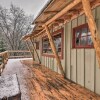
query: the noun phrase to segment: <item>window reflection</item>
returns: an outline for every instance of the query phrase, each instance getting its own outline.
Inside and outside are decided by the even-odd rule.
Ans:
[[[75,33],[76,37],[76,45],[80,45],[80,37],[81,31],[80,30],[76,31],[76,35]]]
[[[92,38],[92,36],[88,36],[88,45],[93,45]]]
[[[57,54],[61,54],[61,49],[62,37],[61,33],[59,33],[55,35],[54,34],[53,39],[56,47],[56,51],[59,53]],[[43,53],[49,53],[50,54],[51,53],[52,55],[52,51],[49,40],[48,38],[43,38],[43,48],[42,49]]]
[[[73,29],[75,30],[74,33],[75,31],[74,35],[75,39],[72,40],[74,40],[73,44],[74,42],[73,46],[74,45],[73,47],[93,47],[92,37],[91,36],[91,32],[90,32],[87,24],[86,24],[79,26]]]
[[[81,37],[81,40],[80,45],[85,46],[87,42],[87,37],[85,36],[86,37]]]

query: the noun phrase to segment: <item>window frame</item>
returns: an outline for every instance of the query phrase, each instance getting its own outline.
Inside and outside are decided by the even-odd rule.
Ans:
[[[52,35],[53,37],[60,34],[61,32],[61,54],[59,56],[60,59],[63,59],[63,52],[64,40],[64,28],[62,28],[58,30],[53,32]],[[42,46],[41,50],[42,48],[41,52],[42,56],[50,57],[55,58],[54,54],[52,52],[51,54],[47,53],[43,53],[43,39],[49,39],[47,38],[49,37],[46,36],[42,37]]]
[[[76,49],[87,48],[88,49],[89,48],[93,49],[94,47],[94,45],[84,45],[86,46],[81,45],[77,46],[79,45],[76,45],[76,38],[75,34],[76,36],[76,31],[81,30],[84,28],[87,28],[88,33],[89,32],[89,28],[87,23],[85,24],[83,24],[79,26],[73,28],[73,35],[72,42],[72,46],[73,50],[75,47]],[[86,37],[87,38],[86,42],[87,40],[88,42],[88,37],[92,35],[87,35],[85,36],[80,36],[80,40],[82,37]]]

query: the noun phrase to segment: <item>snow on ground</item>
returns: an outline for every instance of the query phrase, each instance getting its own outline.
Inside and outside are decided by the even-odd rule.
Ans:
[[[18,80],[20,85],[21,95],[21,100],[30,100],[29,93],[28,95],[29,91],[27,87],[27,81],[24,79],[29,78],[31,77],[31,73],[29,71],[28,67],[22,64],[21,61],[21,60],[30,59],[32,58],[24,58],[22,59],[9,59],[6,66],[5,67],[4,72],[3,70],[2,76],[8,75],[17,74]]]

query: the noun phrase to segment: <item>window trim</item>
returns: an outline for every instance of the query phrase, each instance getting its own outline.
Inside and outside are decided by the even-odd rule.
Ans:
[[[80,26],[74,27],[72,33],[73,31],[72,37],[73,35],[72,40],[72,47],[73,49],[77,48],[75,49],[81,49],[81,48],[85,49],[83,48],[88,49],[88,48],[93,49],[94,47],[94,45],[92,45],[80,46],[82,45],[76,46],[76,43],[75,38],[76,40],[75,35],[76,30],[82,29],[83,28],[87,28],[89,30],[88,24],[86,23],[81,25]],[[92,35],[88,35],[86,37],[90,36]]]
[[[58,56],[60,57],[58,58],[63,59],[63,53],[64,41],[64,28],[62,28],[52,33],[52,36],[55,36],[59,34],[60,32],[61,34],[62,41],[61,44],[61,55]],[[42,56],[50,57],[55,58],[54,54],[53,53],[51,54],[47,53],[43,53],[43,39],[47,38],[49,37],[45,36],[43,37],[42,38],[42,46],[41,50],[42,48],[41,52]]]

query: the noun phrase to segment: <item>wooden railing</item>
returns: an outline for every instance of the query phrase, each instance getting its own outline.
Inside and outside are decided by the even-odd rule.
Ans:
[[[9,57],[8,55],[8,51],[7,51],[0,53],[0,76],[1,74],[2,73],[4,68],[5,68],[5,63],[6,65]]]
[[[31,56],[30,52],[26,50],[19,50],[21,51],[17,50],[15,51],[8,51],[10,60],[12,58],[30,58]]]
[[[0,55],[0,76],[1,74],[2,73],[4,68],[5,68],[5,66],[7,63],[8,59],[12,59],[13,57],[13,59],[18,58],[31,58],[31,55],[29,51],[25,50],[20,50],[22,51],[16,50],[17,51],[12,51],[8,50],[10,51],[1,52]]]

